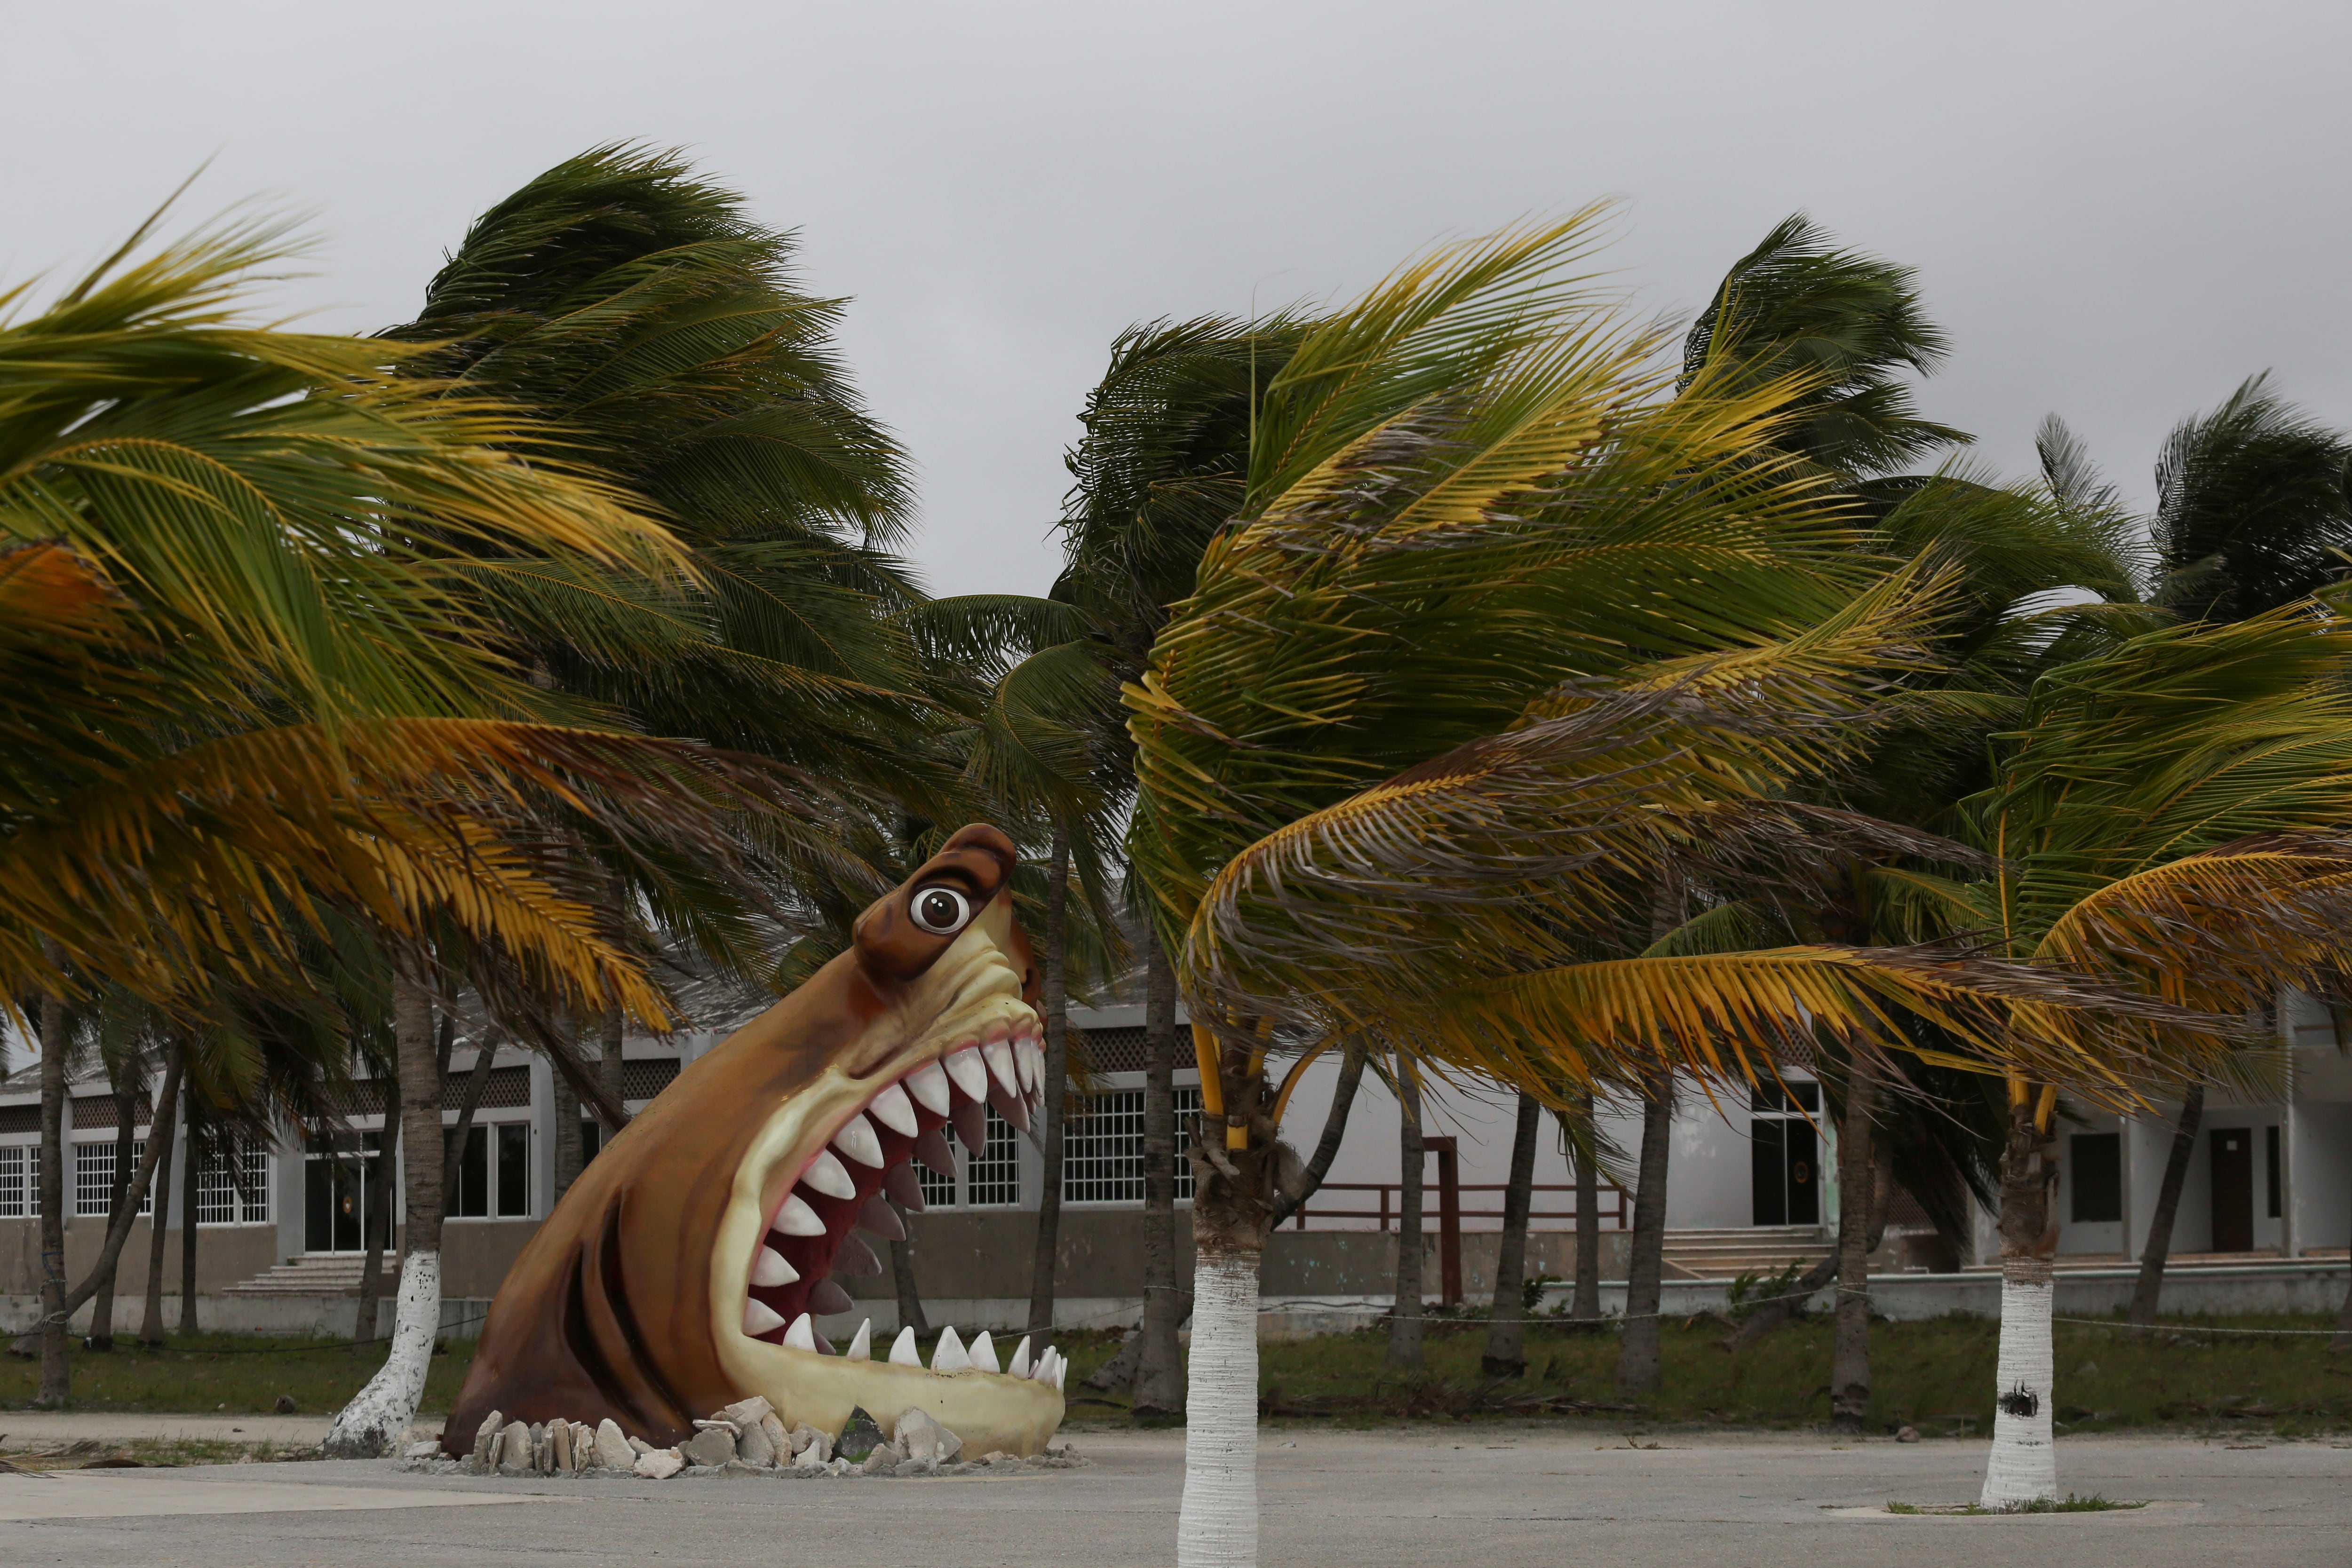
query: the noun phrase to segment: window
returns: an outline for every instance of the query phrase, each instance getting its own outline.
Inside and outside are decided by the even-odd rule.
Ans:
[[[2267,1200],[2267,1217],[2274,1219],[2282,1217],[2281,1129],[2273,1124],[2266,1129]]]
[[[604,1130],[602,1123],[593,1119],[583,1118],[581,1124],[581,1138],[583,1167],[596,1157],[604,1144]]]
[[[992,1106],[987,1111],[985,1147],[965,1162],[966,1205],[972,1207],[1016,1207],[1020,1200],[1019,1161],[1016,1134]]]
[[[927,1207],[955,1206],[957,1193],[955,1176],[935,1172],[928,1166],[917,1160],[914,1165],[923,1200]],[[941,1130],[953,1147],[954,1134],[951,1126]]]
[[[2116,1223],[2122,1219],[2121,1140],[2119,1134],[2077,1134],[2071,1136],[2072,1192],[2071,1218],[2074,1223]]]
[[[1085,1102],[1085,1110],[1066,1120],[1064,1134],[1063,1200],[1075,1203],[1139,1203],[1144,1199],[1143,1145],[1143,1091],[1130,1090],[1092,1096]]]
[[[198,1168],[195,1209],[197,1225],[264,1224],[270,1222],[269,1187],[270,1155],[266,1144],[246,1137],[226,1147],[212,1146]]]
[[[1812,1114],[1820,1110],[1820,1086],[1816,1082],[1782,1083],[1775,1082],[1754,1086],[1751,1100],[1751,1112],[1770,1115]]]
[[[27,1218],[39,1216],[39,1145],[0,1145],[0,1218]]]
[[[497,1125],[498,1158],[497,1212],[500,1217],[526,1217],[530,1213],[530,1125],[524,1123],[509,1123]]]
[[[530,1211],[530,1125],[520,1122],[471,1126],[458,1163],[457,1179],[449,1213],[452,1218],[529,1217]]]
[[[110,1138],[104,1141],[74,1144],[75,1158],[74,1216],[106,1218],[111,1213],[112,1188],[116,1174],[116,1143]],[[140,1139],[132,1145],[132,1173],[143,1156],[146,1143]],[[150,1213],[150,1203],[142,1201],[138,1212],[142,1215]]]
[[[1069,1119],[1065,1129],[1064,1200],[1076,1203],[1141,1203],[1145,1197],[1143,1158],[1143,1090],[1128,1090],[1090,1097],[1084,1111]],[[1192,1172],[1183,1152],[1196,1134],[1201,1096],[1197,1087],[1174,1090],[1178,1143],[1175,1197],[1181,1202],[1192,1197]]]

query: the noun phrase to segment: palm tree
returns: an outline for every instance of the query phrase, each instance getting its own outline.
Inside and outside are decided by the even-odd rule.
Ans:
[[[730,820],[775,809],[699,749],[545,719],[543,696],[487,647],[459,595],[473,556],[525,550],[575,569],[676,575],[680,553],[667,533],[536,441],[528,421],[502,405],[383,370],[412,352],[385,344],[253,328],[240,319],[246,279],[287,253],[278,230],[248,223],[140,254],[144,234],[46,308],[0,323],[0,532],[17,541],[0,560],[0,647],[11,764],[0,784],[7,875],[21,893],[0,915],[0,983],[59,998],[93,974],[161,1006],[191,1009],[226,988],[299,990],[299,943],[336,908],[411,950],[439,920],[499,948],[544,986],[664,1017],[663,1002],[571,872],[539,852],[551,825],[617,849],[740,861]],[[49,1355],[62,1383],[64,1281],[51,1281]]]
[[[2148,571],[2150,599],[2193,621],[2228,621],[2280,608],[2335,583],[2344,570],[2344,549],[2352,543],[2352,497],[2346,487],[2352,444],[2282,401],[2259,375],[2242,384],[2217,410],[2182,421],[2164,443],[2156,468],[2158,511],[2146,523],[2155,547]],[[2178,1210],[2202,1114],[2205,1085],[2186,1086],[2144,1247],[2128,1316],[2141,1329],[2153,1327]],[[2119,494],[2100,476],[2084,446],[2052,414],[2039,432],[2044,474],[2053,493],[2081,511],[2127,517]]]
[[[1748,1076],[1816,1027],[1875,1036],[1904,1009],[1923,1010],[1982,1052],[2011,1049],[1994,1022],[2023,999],[2061,1017],[2117,999],[2025,967],[1970,957],[1811,946],[1722,955],[1638,956],[1609,943],[1675,862],[1735,838],[1808,841],[1808,812],[1773,798],[1858,745],[1874,706],[1857,681],[1902,662],[1933,614],[1942,576],[1868,558],[1813,480],[1769,445],[1794,383],[1717,387],[1706,370],[1678,397],[1655,369],[1656,334],[1622,325],[1569,270],[1589,251],[1590,215],[1437,253],[1308,331],[1262,400],[1240,517],[1210,545],[1194,594],[1160,635],[1143,681],[1129,690],[1141,787],[1129,848],[1188,993],[1208,1133],[1196,1151],[1194,1342],[1180,1563],[1254,1561],[1256,1267],[1286,1158],[1270,1057],[1365,1034],[1429,1066],[1536,1088],[1633,1082],[1664,1063]]]
[[[2062,1084],[2095,1104],[2136,1110],[2151,1092],[2208,1080],[2256,1088],[2266,1062],[2223,1017],[2259,1016],[2281,984],[2315,980],[2341,960],[2339,890],[2352,866],[2352,843],[2337,836],[2352,802],[2352,715],[2339,682],[2352,622],[2310,601],[2231,624],[2160,629],[2041,675],[2015,727],[1994,740],[1994,778],[1958,810],[1968,839],[2000,858],[1967,882],[1914,870],[1900,876],[1921,922],[1991,933],[2003,955],[2144,991],[2207,1014],[2210,1024],[2084,1045],[2079,1030],[2023,1011],[2013,1044],[2023,1062],[2011,1076],[1999,1197],[2003,1285],[1999,1412],[1984,1490],[1989,1506],[2055,1495],[2054,1460],[2049,1446],[2051,1260],[2057,1239],[2053,1119]]]
[[[1118,681],[1138,680],[1172,607],[1191,594],[1208,543],[1242,506],[1255,410],[1305,330],[1304,317],[1279,312],[1250,321],[1218,316],[1138,324],[1115,339],[1106,370],[1078,417],[1087,434],[1066,458],[1074,481],[1064,507],[1065,570],[1055,591],[1082,614],[1094,661]],[[1132,1406],[1138,1420],[1155,1424],[1181,1415],[1185,1372],[1177,1337],[1191,1301],[1177,1277],[1174,1225],[1178,1141],[1173,1086],[1177,1042],[1175,977],[1152,921],[1139,921],[1145,977],[1144,1298]],[[1114,684],[1106,695],[1101,792],[1113,808],[1133,795],[1132,747]],[[1365,1059],[1349,1052],[1333,1115],[1341,1127]],[[1326,1170],[1337,1150],[1336,1132],[1320,1165]]]

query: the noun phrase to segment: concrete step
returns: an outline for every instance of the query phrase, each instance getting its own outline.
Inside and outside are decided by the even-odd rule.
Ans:
[[[254,1278],[225,1288],[225,1296],[346,1296],[357,1294],[364,1266],[363,1255],[310,1255],[275,1267]],[[383,1257],[381,1276],[387,1292],[396,1285],[399,1259],[388,1251]]]
[[[1708,1228],[1667,1231],[1663,1246],[1668,1277],[1689,1279],[1735,1279],[1743,1274],[1777,1275],[1791,1264],[1809,1266],[1828,1256],[1832,1246],[1817,1226]]]

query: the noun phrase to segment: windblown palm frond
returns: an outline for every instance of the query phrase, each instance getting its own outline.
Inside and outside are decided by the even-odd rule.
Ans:
[[[207,231],[141,259],[120,256],[42,312],[0,319],[0,538],[63,540],[182,636],[201,638],[249,680],[285,689],[324,715],[428,704],[445,712],[529,711],[528,687],[502,680],[441,561],[518,549],[657,577],[683,568],[676,542],[581,469],[512,406],[393,371],[415,366],[414,350],[248,326],[241,310],[248,278],[289,254],[279,227],[251,223]]]
[[[1928,373],[1948,352],[1948,340],[1920,307],[1914,269],[1836,247],[1831,236],[1801,213],[1784,220],[1729,270],[1684,342],[1685,376],[1732,366],[1761,382],[1800,374],[1811,384],[1792,407],[1790,425],[1777,444],[1828,468],[1856,476],[1887,473],[1944,447],[1970,441],[1964,433],[1921,419],[1899,372]]]
[[[2156,600],[2195,618],[2213,620],[2244,617],[2291,603],[2343,579],[2352,539],[2352,440],[2315,422],[2269,390],[2266,375],[2248,380],[2213,412],[2184,421],[2170,434],[2157,462],[2158,507],[2153,524],[2160,571]]]

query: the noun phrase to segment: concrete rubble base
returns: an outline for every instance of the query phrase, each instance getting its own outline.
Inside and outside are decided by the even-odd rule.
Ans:
[[[2061,1438],[2061,1485],[2152,1505],[2129,1511],[2003,1518],[1890,1517],[1884,1503],[1956,1504],[1975,1497],[1985,1445],[1961,1440],[1832,1442],[1817,1434],[1650,1433],[1631,1448],[1622,1431],[1479,1426],[1347,1432],[1268,1427],[1261,1431],[1262,1562],[1291,1568],[1360,1568],[1475,1562],[1482,1568],[1621,1568],[1623,1563],[1738,1563],[1742,1568],[1881,1568],[1890,1561],[2141,1568],[2179,1563],[2341,1566],[2352,1531],[2352,1441],[2155,1437]],[[406,1474],[393,1460],[82,1472],[42,1479],[0,1476],[0,1563],[148,1568],[222,1563],[377,1568],[386,1562],[562,1561],[585,1568],[651,1563],[887,1561],[996,1564],[1163,1565],[1171,1560],[1182,1474],[1182,1432],[1079,1431],[1085,1469],[947,1478],[927,1486],[682,1486],[674,1481]]]

